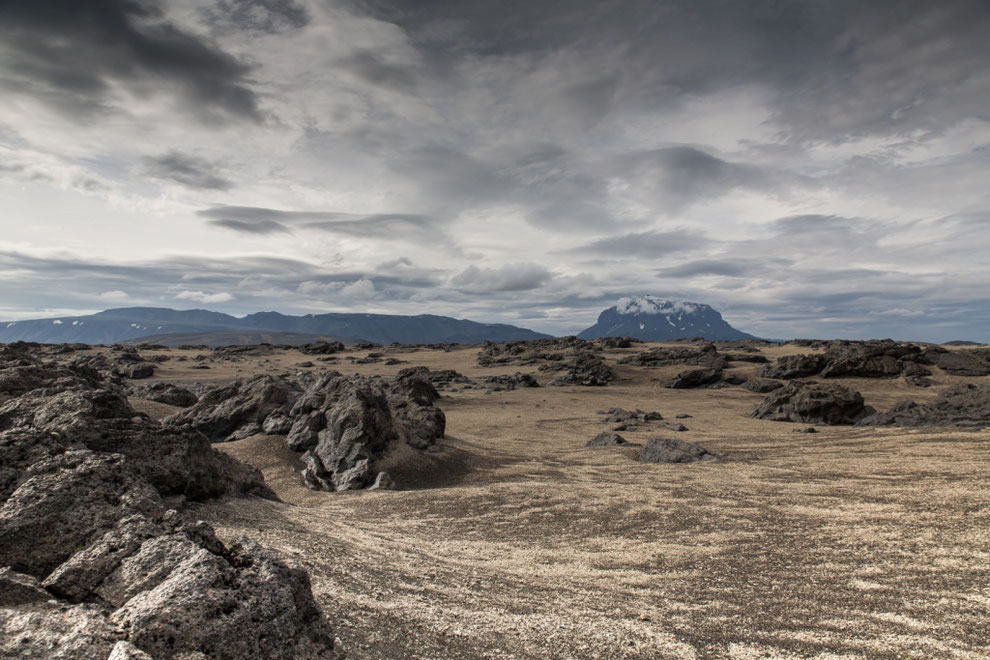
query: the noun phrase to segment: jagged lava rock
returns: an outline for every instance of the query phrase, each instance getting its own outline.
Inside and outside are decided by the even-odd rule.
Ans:
[[[653,438],[639,452],[638,458],[641,462],[656,463],[684,463],[702,461],[718,461],[719,457],[697,444],[673,438]]]
[[[821,383],[810,381],[794,381],[784,387],[771,392],[764,401],[751,413],[750,417],[769,420],[814,423],[830,425],[851,425],[876,411],[865,404],[861,394],[836,383]]]
[[[935,400],[922,404],[911,401],[898,403],[886,412],[878,412],[859,421],[857,425],[868,426],[897,426],[906,427],[939,426],[978,427],[990,426],[990,383],[978,384],[958,384],[941,390]]]
[[[164,419],[164,423],[177,426],[188,425],[204,434],[214,442],[219,442],[242,438],[262,431],[266,419],[274,413],[285,413],[292,407],[301,392],[301,388],[295,383],[278,376],[260,375],[245,381],[240,381],[208,391],[201,396],[196,404]]]

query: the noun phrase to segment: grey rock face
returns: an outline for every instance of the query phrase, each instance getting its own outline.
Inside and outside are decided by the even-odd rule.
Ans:
[[[770,393],[764,401],[751,413],[750,417],[769,420],[814,423],[830,425],[853,424],[876,411],[867,406],[859,393],[836,383],[820,383],[809,381],[796,381]]]
[[[324,375],[303,394],[292,408],[290,415],[296,419],[288,438],[290,447],[308,447],[303,457],[306,467],[303,472],[304,481],[310,488],[339,491],[363,488],[372,483],[376,475],[373,471],[374,463],[398,437],[387,398],[381,386],[369,381],[345,378],[335,371]]]
[[[820,373],[828,362],[828,358],[823,355],[817,354],[808,355],[801,354],[797,355],[780,357],[775,364],[766,366],[759,371],[760,378],[789,380],[808,377]]]
[[[780,381],[762,378],[757,379],[744,382],[741,386],[744,388],[754,392],[765,394],[781,388],[785,385]]]
[[[280,377],[268,375],[260,375],[245,381],[237,381],[230,385],[213,389],[203,394],[195,405],[163,420],[167,424],[177,426],[188,425],[206,435],[211,441],[216,442],[235,439],[237,431],[244,427],[261,429],[269,416],[276,413],[284,413],[290,409],[301,392],[297,385]]]
[[[532,365],[542,361],[560,361],[564,359],[565,353],[582,352],[592,352],[601,348],[589,341],[583,340],[571,336],[558,338],[507,342],[502,343],[486,342],[478,357],[478,365],[486,367],[512,364],[517,365]]]
[[[5,477],[0,499],[0,567],[0,607],[0,657],[90,658],[207,657],[335,658],[331,632],[313,599],[306,573],[285,565],[248,540],[226,547],[205,523],[189,523],[162,505],[161,493],[205,497],[244,490],[257,471],[214,451],[203,434],[161,426],[131,411],[121,393],[111,387],[93,390],[84,378],[56,378],[0,405],[0,446]],[[258,474],[249,486],[270,493]]]
[[[974,377],[990,375],[990,354],[986,350],[973,350],[944,352],[938,355],[935,364],[940,368],[948,373],[953,375]]]
[[[343,351],[345,348],[344,344],[338,341],[333,342],[321,341],[317,341],[300,346],[299,351],[307,355],[329,355]]]
[[[136,477],[121,455],[97,454],[88,450],[76,450],[43,460],[29,467],[19,486],[0,507],[0,564],[37,577],[43,577],[69,558],[76,548],[87,545],[95,535],[113,526],[120,518],[138,513],[152,516],[161,514],[161,505],[157,494],[149,484]]]
[[[665,387],[675,389],[690,389],[712,385],[722,381],[722,372],[714,369],[696,369],[681,372],[667,382]]]
[[[22,470],[43,457],[58,454],[73,446],[83,446],[96,452],[121,454],[127,457],[131,467],[139,472],[163,495],[183,495],[191,499],[201,499],[227,494],[252,494],[274,498],[256,468],[212,449],[206,437],[192,430],[167,427],[134,412],[120,392],[112,389],[75,389],[49,394],[47,389],[39,389],[3,404],[0,411],[0,494],[9,494]]]
[[[84,604],[69,606],[63,603],[55,604],[45,602],[24,607],[0,608],[0,657],[9,658],[29,657],[62,660],[82,660],[92,658],[107,658],[121,635],[110,622],[106,610],[95,604]]]
[[[35,577],[17,572],[8,567],[0,568],[0,608],[47,601],[51,596],[41,585]]]
[[[496,386],[500,390],[506,390],[511,391],[520,388],[526,388],[539,387],[537,380],[530,374],[517,372],[514,374],[507,374],[485,377],[482,381]]]
[[[179,407],[187,408],[197,403],[198,397],[188,389],[169,383],[158,382],[146,387],[135,387],[130,390],[129,396],[135,397]]]
[[[684,347],[660,347],[620,359],[618,363],[652,368],[675,365],[699,366],[707,369],[720,370],[725,369],[728,365],[728,359],[719,353],[716,346],[711,343],[704,343],[697,347],[688,346]]]
[[[601,357],[592,353],[578,353],[573,359],[565,363],[550,368],[546,365],[540,366],[541,370],[551,371],[562,370],[563,374],[556,375],[552,382],[556,385],[569,384],[588,386],[604,386],[616,378],[613,370],[605,364]]]
[[[674,438],[653,438],[640,450],[638,459],[642,462],[655,463],[684,463],[702,461],[716,461],[720,458],[699,445]]]

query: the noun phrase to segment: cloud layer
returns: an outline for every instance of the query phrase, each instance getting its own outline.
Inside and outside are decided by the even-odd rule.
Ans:
[[[14,319],[124,305],[202,305],[236,314],[270,308],[294,313],[336,310],[442,314],[515,323],[554,333],[576,333],[620,297],[648,294],[710,303],[741,329],[764,336],[894,336],[937,340],[988,339],[990,164],[990,8],[982,0],[734,3],[719,0],[543,3],[514,0],[474,3],[324,0],[0,2],[0,279],[6,291],[0,317]]]

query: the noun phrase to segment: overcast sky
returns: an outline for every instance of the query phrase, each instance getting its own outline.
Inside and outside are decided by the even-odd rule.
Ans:
[[[621,296],[647,294],[709,303],[741,330],[768,337],[885,337],[934,340],[990,338],[990,2],[973,1],[573,0],[235,0],[148,2],[141,0],[0,0],[0,319],[16,320],[141,305],[226,311],[435,313],[483,321],[502,321],[557,334],[579,332]]]

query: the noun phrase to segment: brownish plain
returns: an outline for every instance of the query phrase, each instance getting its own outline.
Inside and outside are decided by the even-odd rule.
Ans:
[[[415,488],[391,491],[328,493],[304,488],[297,455],[286,448],[284,437],[260,435],[215,446],[259,467],[282,502],[234,498],[193,507],[191,514],[210,522],[225,541],[244,534],[310,572],[315,595],[351,658],[990,658],[990,434],[987,430],[905,429],[818,426],[818,434],[793,433],[796,424],[750,419],[747,414],[765,397],[740,388],[673,390],[655,381],[684,367],[652,369],[614,364],[619,357],[650,348],[649,344],[604,353],[618,380],[605,387],[544,387],[496,392],[473,390],[445,392],[439,403],[448,419],[441,452],[419,458],[398,477]],[[479,368],[477,346],[442,350],[422,349],[397,353],[402,365],[339,363],[307,368],[295,366],[309,358],[292,349],[193,371],[194,362],[174,360],[200,351],[171,350],[153,379],[181,384],[329,368],[349,373],[392,375],[408,365],[454,370],[473,378],[522,370],[548,381],[535,367]],[[585,442],[609,427],[596,412],[613,407],[659,411],[668,423],[681,413],[689,431],[676,433],[660,426],[623,434],[635,444],[657,436],[675,436],[742,460],[658,465],[637,462],[635,447],[585,448]],[[927,400],[948,383],[989,380],[952,377],[936,369],[934,388],[918,389],[899,379],[840,379],[881,411],[901,399]],[[174,411],[170,406],[132,399],[134,407],[159,418]],[[784,344],[761,349],[770,358],[809,350]],[[759,365],[734,366],[729,372],[750,375]]]

